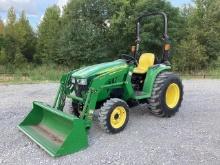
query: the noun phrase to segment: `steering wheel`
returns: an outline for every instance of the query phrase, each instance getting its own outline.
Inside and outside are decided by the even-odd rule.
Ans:
[[[126,60],[127,63],[135,64],[137,67],[138,63],[137,61],[133,56],[125,54],[121,54],[121,58]]]

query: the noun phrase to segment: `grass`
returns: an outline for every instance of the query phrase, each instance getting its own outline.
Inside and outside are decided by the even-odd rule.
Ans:
[[[199,71],[197,72],[193,72],[189,74],[190,73],[180,73],[181,77],[184,79],[220,79],[220,67],[215,67],[217,68],[212,68],[204,70]]]
[[[35,66],[33,65],[26,65],[25,67],[21,68],[14,68],[11,66],[0,66],[0,83],[6,84],[10,84],[10,83],[14,84],[25,83],[32,83],[53,82],[58,82],[63,74],[73,69],[74,68],[62,67],[64,66],[48,65]],[[216,79],[220,79],[220,67],[218,67],[214,69],[202,70],[204,71],[195,72],[188,74],[184,73],[180,73],[181,77],[184,79],[202,79],[207,78]]]
[[[52,65],[44,65],[40,66],[28,65],[24,67],[26,68],[12,68],[9,66],[0,66],[0,83],[28,83],[47,82],[58,82],[63,74],[71,70],[70,68]]]

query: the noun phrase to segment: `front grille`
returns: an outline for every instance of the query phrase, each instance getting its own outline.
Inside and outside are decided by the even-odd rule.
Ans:
[[[77,83],[75,83],[74,87],[75,95],[78,97],[83,97],[83,96],[85,93],[85,91],[86,93],[88,88],[87,85],[80,85]]]

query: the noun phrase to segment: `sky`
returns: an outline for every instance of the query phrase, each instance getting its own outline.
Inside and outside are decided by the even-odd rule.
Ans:
[[[0,18],[5,21],[7,16],[7,10],[12,6],[13,6],[15,10],[17,15],[23,10],[25,11],[30,22],[32,26],[35,30],[43,17],[45,11],[47,7],[48,7],[55,4],[59,6],[62,10],[62,6],[64,6],[67,2],[69,0],[0,0]],[[169,0],[171,3],[172,4],[177,7],[181,7],[184,4],[192,3],[191,0]]]

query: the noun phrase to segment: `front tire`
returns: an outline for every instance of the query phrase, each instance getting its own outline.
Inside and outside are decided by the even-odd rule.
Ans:
[[[116,98],[112,98],[112,99],[106,101],[99,111],[98,120],[99,120],[99,124],[104,131],[110,133],[117,133],[123,130],[126,126],[128,122],[129,118],[129,108],[126,102],[120,99]]]
[[[181,105],[183,98],[183,87],[181,79],[175,74],[171,72],[163,72],[158,75],[154,83],[153,89],[152,91],[152,95],[150,99],[148,99],[149,107],[150,110],[154,115],[162,117],[170,117],[176,113],[179,109]]]

